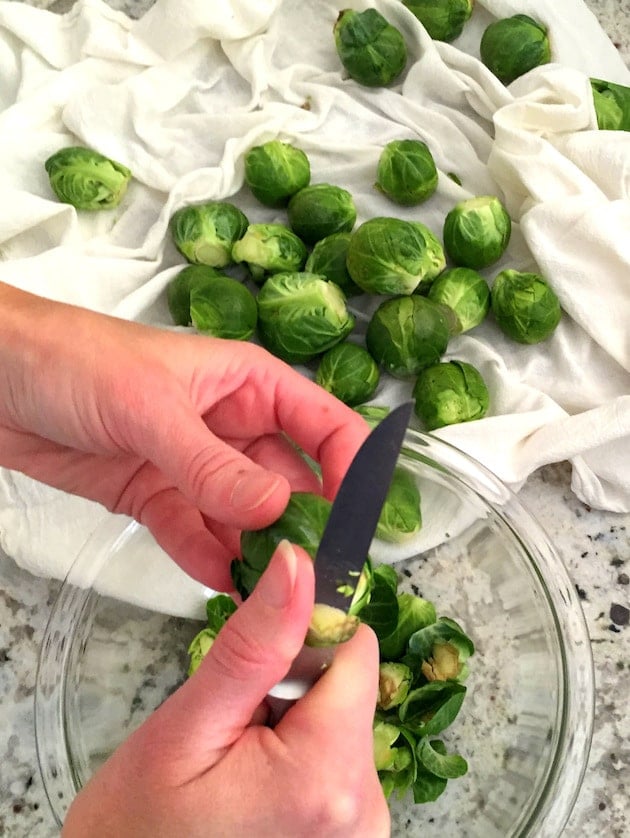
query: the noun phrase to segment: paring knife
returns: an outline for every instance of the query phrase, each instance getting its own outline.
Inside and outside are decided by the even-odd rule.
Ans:
[[[350,603],[347,592],[347,586],[355,587],[360,572],[364,565],[391,482],[413,406],[413,402],[405,402],[393,410],[373,429],[360,448],[349,467],[336,496],[315,558],[315,601],[346,611]],[[275,723],[294,701],[303,696],[332,661],[335,647],[315,648],[304,646],[285,678],[271,689],[267,697]]]

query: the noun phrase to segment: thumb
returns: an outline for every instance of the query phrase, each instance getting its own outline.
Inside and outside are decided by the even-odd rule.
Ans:
[[[158,741],[162,756],[180,764],[185,779],[211,767],[240,736],[251,721],[253,714],[273,685],[283,678],[303,644],[313,606],[314,590],[313,563],[306,552],[284,540],[279,545],[253,593],[228,620],[195,674],[154,713],[143,726],[154,750]]]

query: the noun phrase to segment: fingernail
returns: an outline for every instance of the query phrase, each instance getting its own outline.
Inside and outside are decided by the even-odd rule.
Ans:
[[[230,503],[233,508],[241,512],[251,511],[262,505],[281,485],[281,478],[268,472],[260,471],[252,471],[241,477],[234,486],[230,498]]]
[[[279,610],[287,606],[292,598],[295,585],[297,570],[297,556],[290,542],[283,540],[279,544],[266,570],[261,577],[257,585],[256,589],[264,603],[274,609]]]

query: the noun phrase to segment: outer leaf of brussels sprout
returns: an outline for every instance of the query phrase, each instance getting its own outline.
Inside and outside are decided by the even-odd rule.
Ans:
[[[441,754],[438,750],[433,747],[433,743],[427,739],[423,739],[418,746],[416,753],[419,761],[427,770],[431,771],[434,775],[443,777],[445,779],[451,779],[461,777],[467,773],[468,767],[466,760],[462,757],[456,754],[452,755]]]
[[[422,523],[419,488],[413,475],[403,467],[398,466],[395,470],[378,522],[376,532],[376,537],[388,542],[399,543],[411,537],[420,530]]]
[[[277,223],[255,223],[249,225],[243,236],[235,243],[232,249],[232,257],[235,262],[246,262],[256,281],[267,274],[301,270],[307,258],[307,248],[300,238],[285,225]]]
[[[458,649],[462,663],[474,654],[474,645],[472,641],[455,621],[442,617],[436,621],[419,629],[411,635],[408,641],[409,653],[422,660],[427,660],[433,653],[433,648],[436,643],[449,642]]]
[[[353,229],[357,215],[353,197],[350,192],[338,186],[324,183],[318,183],[303,188],[290,199],[287,209],[289,223],[295,234],[308,244],[313,244],[335,233],[348,233]]]
[[[495,21],[485,29],[480,42],[480,56],[483,63],[506,85],[535,67],[551,61],[551,50],[546,26],[523,14],[518,14],[513,16]]]
[[[390,770],[393,766],[395,758],[395,753],[393,747],[400,735],[400,731],[399,726],[380,719],[375,719],[373,726],[373,743],[375,766],[378,771],[383,770]]]
[[[465,24],[471,16],[473,8],[473,0],[403,0],[404,5],[419,19],[432,39],[448,42],[452,41],[460,35]]]
[[[444,250],[456,265],[477,269],[483,268],[497,261],[505,252],[511,236],[511,219],[497,196],[479,196],[459,202],[448,213],[445,219],[443,231]]]
[[[399,710],[400,719],[408,729],[422,736],[435,735],[443,730],[452,723],[458,714],[466,694],[466,687],[455,681],[433,681],[415,689],[411,690]]]
[[[462,333],[468,331],[481,323],[485,318],[490,308],[490,288],[484,277],[473,269],[461,267],[446,270],[433,281],[427,293],[428,298],[437,303],[448,306],[455,314],[457,324],[456,333]]]
[[[321,276],[339,286],[347,297],[363,293],[361,289],[354,283],[348,271],[346,262],[351,233],[334,233],[317,241],[307,259],[304,270]]]
[[[285,207],[291,196],[309,184],[311,175],[309,158],[302,150],[289,143],[285,143],[278,140],[273,140],[251,148],[246,154],[244,160],[244,171],[245,181],[256,198],[263,204],[270,207]]]
[[[172,278],[166,288],[168,308],[175,324],[181,326],[188,326],[192,325],[190,310],[190,294],[192,285],[217,276],[225,276],[214,268],[203,265],[188,265]]]
[[[373,395],[380,380],[380,372],[377,364],[364,347],[352,343],[344,342],[338,344],[327,351],[320,360],[315,376],[315,381],[326,390],[334,395],[346,404],[352,406],[368,400]]]
[[[258,322],[258,334],[264,346],[271,352],[289,363],[303,363],[324,352],[344,339],[354,328],[354,318],[347,309],[345,296],[337,286],[316,275],[304,272],[274,274],[266,280],[257,297],[259,317]]]
[[[420,418],[427,430],[431,430],[453,424],[480,419],[486,414],[489,406],[489,393],[483,377],[473,365],[460,361],[453,360],[434,364],[420,372],[413,389],[416,415]]]
[[[630,131],[630,87],[620,85],[603,80],[591,78],[590,82],[593,94],[593,100],[597,118],[598,128],[602,130],[623,130]]]
[[[407,48],[402,34],[383,17],[376,9],[369,8],[362,12],[346,9],[341,12],[335,24],[333,32],[337,51],[341,62],[353,80],[367,86],[385,86],[395,81],[405,68],[407,61]]]
[[[555,330],[561,318],[562,313],[558,298],[545,279],[539,274],[506,270],[498,274],[494,281],[491,293],[491,307],[496,321],[503,332],[515,341],[526,344],[535,344],[548,338]]]
[[[389,142],[382,151],[377,166],[376,187],[394,202],[406,206],[418,205],[428,199],[436,190],[438,183],[438,174],[433,157],[426,143],[419,140],[406,139]]]
[[[388,660],[397,660],[405,653],[409,639],[414,633],[436,621],[436,613],[434,605],[430,602],[410,593],[403,592],[397,595],[399,605],[397,626],[393,632],[379,641],[379,646],[381,659]]]
[[[390,411],[390,407],[379,405],[359,405],[354,408],[365,420],[371,428],[375,427]]]
[[[361,610],[359,614],[361,621],[369,625],[373,630],[379,639],[390,635],[395,628],[398,618],[398,600],[388,580],[379,575],[375,574],[370,600]]]
[[[59,200],[82,210],[101,210],[115,208],[123,198],[132,175],[131,171],[122,164],[88,148],[80,147],[65,147],[49,157],[44,164],[53,191]]]
[[[232,278],[217,273],[215,276],[193,282],[190,287],[190,314],[192,323],[197,330],[203,334],[226,339],[247,340],[255,333],[258,311],[256,298],[242,283]]]
[[[229,202],[212,201],[202,204],[185,206],[175,212],[170,221],[170,229],[174,244],[189,262],[219,268],[232,263],[232,246],[244,233],[248,225],[248,219],[241,210]]]
[[[231,615],[236,611],[237,607],[232,597],[226,594],[219,593],[209,599],[206,604],[206,613],[208,628],[217,634]]]
[[[418,374],[424,368],[438,361],[446,349],[449,338],[449,328],[445,317],[439,306],[426,298],[416,295],[409,297],[396,297],[381,303],[374,313],[368,324],[366,335],[366,345],[373,358],[394,377],[403,378]]]
[[[350,240],[347,257],[347,268],[354,282],[366,292],[380,295],[411,294],[422,284],[427,284],[442,272],[446,263],[442,247],[430,229],[420,222],[414,222],[388,217],[375,217],[361,224],[353,233]]]

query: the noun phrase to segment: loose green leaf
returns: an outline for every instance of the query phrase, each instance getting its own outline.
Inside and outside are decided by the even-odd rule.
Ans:
[[[435,681],[411,691],[399,709],[400,718],[407,728],[422,736],[433,735],[441,732],[453,722],[460,710],[466,693],[466,687],[455,681]]]
[[[419,744],[416,751],[419,762],[429,771],[438,777],[446,779],[454,779],[462,776],[466,774],[468,769],[468,765],[465,759],[459,755],[455,754],[450,755],[439,753],[433,745],[431,741],[427,739],[423,739]]]
[[[218,594],[209,599],[206,605],[206,609],[208,628],[217,634],[231,615],[236,611],[237,606],[233,599],[227,594]]]
[[[369,603],[363,607],[360,613],[361,621],[369,625],[379,638],[388,636],[395,629],[398,619],[398,601],[395,593],[392,589],[389,581],[385,579],[380,575],[374,575],[374,585]]]

